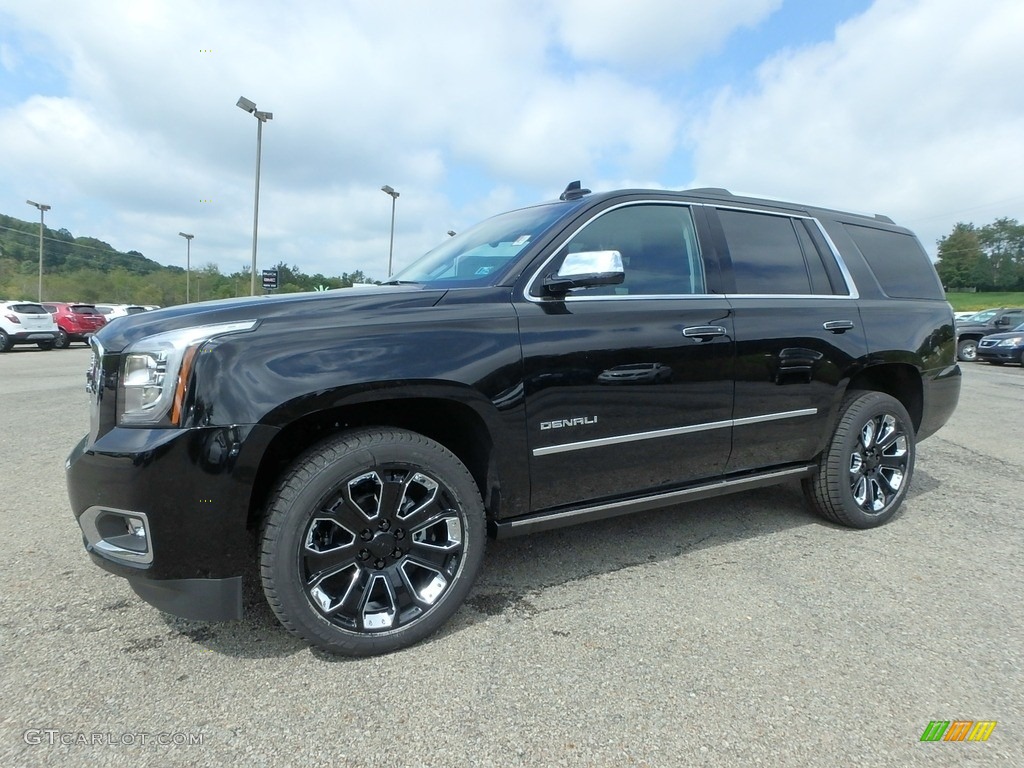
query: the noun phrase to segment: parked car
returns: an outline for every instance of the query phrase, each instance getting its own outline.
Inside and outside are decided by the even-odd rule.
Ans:
[[[146,307],[140,305],[120,304],[97,304],[94,305],[97,312],[105,317],[108,322],[114,318],[147,311]]]
[[[58,335],[54,345],[59,348],[67,348],[73,341],[87,342],[92,335],[106,324],[106,319],[96,309],[93,304],[57,302],[44,302],[43,305],[54,317],[58,326]]]
[[[9,351],[16,345],[34,344],[43,350],[52,350],[58,335],[58,327],[53,318],[43,306],[35,302],[21,301],[0,301],[0,353]]]
[[[962,361],[974,361],[977,357],[978,344],[982,338],[990,334],[1009,330],[1024,322],[1024,308],[993,308],[983,310],[968,318],[956,322],[957,348],[958,359]]]
[[[1005,363],[1019,363],[1024,367],[1024,322],[1011,331],[986,335],[978,342],[977,359],[996,365],[1001,365]]]
[[[139,596],[166,612],[198,620],[239,618],[243,609],[243,581],[256,558],[265,598],[285,628],[329,652],[361,656],[392,651],[426,638],[456,613],[482,564],[486,535],[513,536],[801,479],[808,506],[829,521],[858,528],[878,527],[897,512],[910,490],[918,443],[936,432],[954,412],[960,390],[952,312],[934,268],[915,235],[888,219],[732,195],[724,190],[590,192],[576,182],[556,201],[499,215],[450,238],[382,286],[207,302],[121,318],[96,334],[87,382],[91,427],[66,462],[70,502],[95,564],[126,579]]]

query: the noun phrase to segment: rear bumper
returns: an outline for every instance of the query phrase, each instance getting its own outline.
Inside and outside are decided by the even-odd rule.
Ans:
[[[24,331],[22,332],[8,334],[9,338],[15,343],[35,343],[55,340],[57,336],[57,332],[45,331]]]
[[[935,433],[949,420],[956,408],[959,398],[962,380],[962,371],[957,363],[944,369],[930,379],[925,379],[924,408],[917,436],[918,441],[923,440]]]

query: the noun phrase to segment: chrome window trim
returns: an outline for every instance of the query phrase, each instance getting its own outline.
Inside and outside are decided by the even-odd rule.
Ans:
[[[794,212],[783,212],[754,207],[681,200],[650,199],[626,201],[602,210],[589,218],[558,244],[530,278],[523,290],[524,299],[533,303],[551,302],[550,298],[532,296],[531,292],[536,280],[563,247],[593,221],[612,211],[631,206],[656,204],[694,208],[698,207],[730,210],[799,219],[812,222],[824,239],[845,282],[849,294],[752,294],[744,293],[708,294],[604,295],[577,295],[560,297],[557,301],[572,302],[581,301],[662,300],[666,299],[735,298],[813,299],[856,300],[860,298],[859,291],[853,278],[833,240],[816,216]]]
[[[797,410],[693,425],[606,437],[542,447],[533,449],[532,454],[536,457],[606,446],[719,429],[814,415],[819,411],[816,407]]]

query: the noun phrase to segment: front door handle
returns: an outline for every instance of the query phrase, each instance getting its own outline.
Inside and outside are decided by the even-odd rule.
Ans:
[[[706,326],[693,326],[684,328],[682,334],[689,338],[694,338],[703,341],[707,340],[713,337],[722,336],[726,335],[727,331],[725,327],[708,325]]]
[[[842,334],[846,331],[854,328],[854,322],[847,320],[837,320],[835,321],[827,321],[823,323],[823,328],[828,331],[838,334]]]

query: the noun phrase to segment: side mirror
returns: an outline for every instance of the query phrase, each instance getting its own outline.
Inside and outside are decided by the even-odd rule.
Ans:
[[[563,295],[568,291],[575,288],[622,284],[625,276],[621,253],[616,250],[604,250],[602,251],[586,251],[567,254],[556,274],[545,277],[542,284],[550,294]]]

